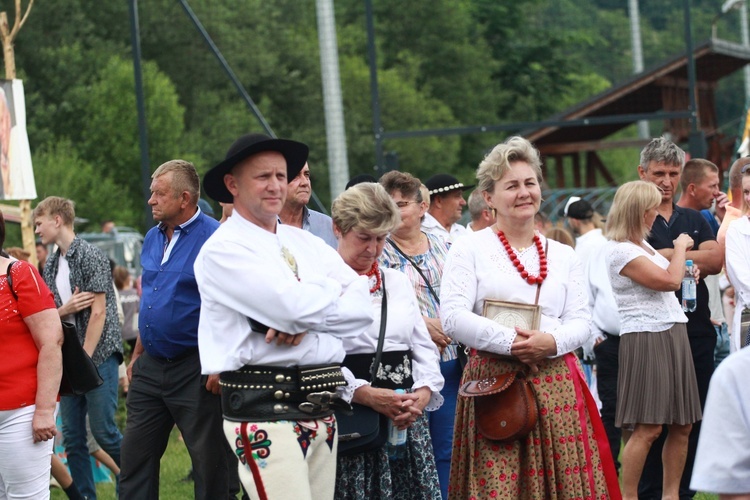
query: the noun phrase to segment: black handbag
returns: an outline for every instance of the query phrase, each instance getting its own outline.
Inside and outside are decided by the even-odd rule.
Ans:
[[[335,411],[338,429],[338,456],[345,456],[353,455],[377,449],[385,445],[388,435],[388,418],[384,415],[367,406],[352,402],[352,412],[348,414],[341,411]],[[371,385],[375,380],[375,375],[380,364],[384,340],[387,317],[387,301],[385,285],[385,276],[380,277],[383,294],[381,309],[381,322],[377,350],[371,370]]]
[[[75,324],[65,321],[61,321],[64,339],[62,347],[62,376],[59,393],[63,396],[75,396],[82,395],[102,385],[103,381],[93,361],[83,348],[78,338]],[[7,280],[9,289],[17,302],[19,298],[13,288],[11,270],[15,260],[8,265],[7,272]]]

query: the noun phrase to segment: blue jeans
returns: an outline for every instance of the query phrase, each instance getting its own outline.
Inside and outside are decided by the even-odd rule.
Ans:
[[[441,492],[443,500],[448,498],[448,488],[450,472],[455,416],[458,391],[463,371],[458,359],[447,361],[441,361],[440,366],[441,372],[445,380],[445,384],[440,394],[444,397],[444,404],[437,410],[429,413],[430,434],[434,450],[435,460],[439,478]]]
[[[120,448],[122,436],[115,422],[118,399],[118,372],[119,360],[117,355],[112,355],[97,367],[104,382],[101,386],[82,396],[62,396],[60,405],[62,422],[62,429],[69,467],[74,481],[81,493],[90,500],[96,499],[96,491],[87,444],[86,415],[88,411],[92,434],[103,450],[110,455],[119,467],[120,463]]]

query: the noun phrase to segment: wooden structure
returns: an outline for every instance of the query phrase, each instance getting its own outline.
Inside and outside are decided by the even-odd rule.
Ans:
[[[683,54],[634,76],[628,80],[554,116],[550,120],[578,120],[596,117],[677,111],[689,109],[687,56]],[[615,181],[598,155],[598,150],[626,147],[643,147],[649,140],[605,141],[614,133],[634,123],[634,121],[608,124],[555,127],[551,126],[523,131],[522,135],[534,143],[546,159],[554,159],[557,183],[556,188],[564,188],[564,159],[569,158],[573,168],[573,180],[576,187],[593,187],[597,185],[597,173],[610,185],[615,185]],[[711,39],[696,47],[694,52],[699,125],[707,141],[707,158],[724,171],[732,160],[734,137],[726,138],[718,131],[714,93],[719,81],[750,63],[750,49],[738,44],[717,39]],[[691,129],[689,119],[666,120],[663,132],[668,132],[676,143],[687,143]]]
[[[5,72],[5,78],[11,80],[16,78],[16,71],[14,51],[14,41],[23,25],[26,21],[35,0],[29,0],[24,12],[21,0],[14,0],[15,16],[12,28],[9,24],[7,12],[0,12],[0,39],[2,43]],[[34,233],[30,200],[20,200],[17,208],[12,206],[0,205],[4,213],[12,214],[11,220],[18,219],[21,225],[23,248],[31,254],[29,260],[33,265],[37,264]]]

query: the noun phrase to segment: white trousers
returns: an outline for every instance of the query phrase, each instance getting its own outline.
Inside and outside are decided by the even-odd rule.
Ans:
[[[335,417],[331,416],[322,419],[302,421],[249,422],[241,423],[224,420],[224,434],[239,459],[239,478],[252,500],[271,500],[287,498],[298,500],[322,500],[333,499],[335,488],[337,440]],[[248,443],[253,452],[247,454],[244,443]]]
[[[0,411],[0,500],[11,499],[38,499],[45,500],[50,498],[49,484],[51,457],[53,451],[54,439],[37,443],[33,443],[32,422],[35,409],[35,405],[14,410]]]

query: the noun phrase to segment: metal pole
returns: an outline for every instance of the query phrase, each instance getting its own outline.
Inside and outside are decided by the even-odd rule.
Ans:
[[[153,220],[152,213],[147,201],[150,197],[150,179],[151,171],[150,166],[147,133],[147,123],[145,111],[145,100],[144,95],[141,62],[141,52],[139,26],[137,0],[128,0],[131,25],[131,38],[132,54],[134,69],[136,100],[138,119],[139,141],[141,156],[141,168],[142,188],[144,199],[144,218],[145,228],[147,229],[153,226]]]
[[[316,5],[320,51],[321,69],[329,167],[329,174],[331,199],[335,199],[340,193],[344,191],[349,177],[349,170],[347,156],[346,137],[339,68],[337,41],[333,4],[333,0],[317,0]]]
[[[748,15],[747,2],[743,2],[740,8],[740,17],[741,35],[742,45],[747,48],[750,48],[750,32],[748,28]],[[750,66],[746,65],[743,69],[746,101],[750,99]]]
[[[642,72],[644,68],[640,25],[639,12],[639,5],[638,0],[629,0],[628,4],[631,30],[631,41],[633,61],[633,68],[635,74]],[[646,121],[639,121],[637,125],[639,138],[646,139],[650,137],[649,123]]]
[[[688,77],[689,106],[691,113],[690,124],[691,122],[691,129],[689,139],[689,147],[691,155],[696,158],[701,158],[706,156],[706,147],[704,135],[699,128],[699,117],[696,90],[696,72],[693,45],[691,23],[690,0],[684,0],[684,15],[685,37]]]
[[[262,114],[237,77],[199,20],[185,0],[179,0],[184,10],[206,42],[213,53],[248,106],[268,135],[275,138],[276,136]]]
[[[368,53],[370,72],[371,94],[373,113],[373,129],[375,141],[376,167],[378,174],[382,175],[385,171],[383,148],[383,130],[381,122],[378,85],[377,72],[377,65],[373,13],[371,0],[365,0],[368,49]]]

